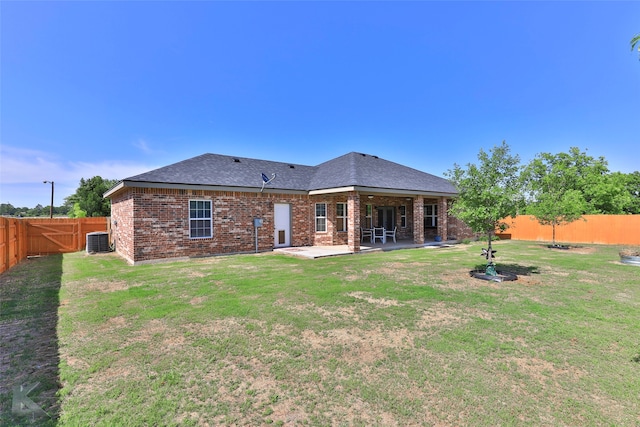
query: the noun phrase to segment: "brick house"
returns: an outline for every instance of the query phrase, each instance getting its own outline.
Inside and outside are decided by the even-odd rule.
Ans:
[[[440,236],[443,240],[467,237],[470,231],[459,221],[447,215],[447,203],[457,195],[455,187],[445,179],[370,155],[352,152],[316,166],[310,166],[213,154],[205,154],[122,180],[105,194],[111,201],[112,236],[118,253],[133,264],[163,259],[175,259],[222,254],[268,251],[278,247],[324,245],[347,245],[352,252],[360,252],[361,228],[380,226],[390,229],[397,227],[397,238],[422,243]],[[256,226],[255,219],[261,220],[261,226]]]

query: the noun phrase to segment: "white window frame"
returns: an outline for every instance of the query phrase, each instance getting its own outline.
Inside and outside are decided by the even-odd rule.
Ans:
[[[213,237],[213,205],[212,200],[204,199],[194,199],[189,201],[189,235],[190,239],[204,239]],[[200,235],[199,230],[202,230],[202,234]],[[208,229],[209,233],[205,234]],[[192,207],[194,203],[196,207]]]
[[[365,213],[365,228],[369,229],[373,228],[372,223],[373,225],[372,216],[372,210],[373,208],[371,204],[366,204]]]
[[[315,203],[315,232],[327,232],[327,203]],[[323,214],[325,215],[318,215],[318,206],[323,206],[324,211]],[[318,226],[321,225],[321,227]]]
[[[406,228],[407,226],[407,214],[406,216],[407,209],[406,205],[402,205],[399,207],[400,217],[400,222],[401,228]]]
[[[340,202],[336,204],[336,224],[338,232],[348,232],[348,207],[346,202]],[[342,212],[340,212],[340,207],[342,207]]]
[[[430,223],[429,228],[435,228],[437,227],[438,219],[438,205],[436,204],[425,204],[424,207],[424,218]],[[431,214],[427,214],[428,207],[431,207]]]

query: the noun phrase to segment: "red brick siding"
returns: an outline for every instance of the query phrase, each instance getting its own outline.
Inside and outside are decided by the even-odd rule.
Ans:
[[[353,251],[359,249],[359,225],[365,223],[366,205],[370,203],[373,207],[373,225],[378,222],[376,206],[392,206],[396,208],[396,223],[398,227],[398,238],[413,238],[414,227],[421,227],[422,217],[416,218],[416,212],[421,213],[422,197],[408,200],[404,197],[374,196],[371,200],[364,194],[313,195],[300,195],[161,189],[127,188],[112,197],[112,219],[114,239],[117,252],[130,262],[134,263],[159,259],[192,257],[249,252],[255,252],[255,229],[253,225],[253,218],[263,218],[263,226],[258,229],[258,251],[268,251],[274,247],[274,203],[286,203],[291,205],[291,246],[328,245],[350,245]],[[213,238],[191,239],[189,235],[189,200],[211,200],[213,213]],[[340,203],[349,203],[349,228],[355,226],[357,230],[338,232],[336,225],[336,204]],[[315,233],[315,203],[327,203],[327,231]],[[448,236],[460,239],[473,234],[456,218],[448,218],[447,231]],[[399,208],[402,204],[406,206],[407,227],[401,228]],[[436,199],[425,199],[424,203],[438,203]],[[421,206],[414,210],[414,201]],[[353,212],[354,208],[359,211],[357,215]],[[425,236],[426,241],[434,236]]]
[[[128,191],[119,194],[118,196],[112,199],[111,210],[111,225],[113,240],[117,252],[124,258],[130,262],[134,262],[134,254],[133,241],[134,243],[133,211],[134,201],[132,192]]]
[[[310,198],[311,206],[311,222],[312,226],[311,231],[314,238],[313,245],[325,246],[338,245],[346,245],[348,241],[348,234],[346,231],[342,232],[337,232],[336,219],[336,203],[347,203],[348,197],[345,193],[338,195],[325,195],[313,196]],[[326,203],[327,226],[325,232],[315,232],[315,207],[316,203]]]
[[[310,210],[308,196],[273,194],[155,189],[132,188],[115,197],[112,202],[112,218],[119,223],[114,229],[117,252],[131,262],[138,262],[166,258],[180,258],[255,251],[255,229],[253,225],[253,218],[263,218],[263,226],[258,229],[258,251],[272,250],[274,241],[274,203],[288,203],[292,205],[291,232],[291,246],[303,246],[312,244],[309,223]],[[211,200],[213,213],[213,237],[193,239],[189,237],[189,200]]]
[[[473,232],[470,227],[466,225],[463,221],[455,217],[449,216],[448,229],[448,233],[449,239],[453,239],[459,241],[465,239],[474,239],[478,237],[478,234]]]
[[[422,196],[417,196],[415,200],[413,211],[413,216],[412,221],[414,229],[414,243],[418,244],[422,244],[425,240],[424,231],[424,200]]]

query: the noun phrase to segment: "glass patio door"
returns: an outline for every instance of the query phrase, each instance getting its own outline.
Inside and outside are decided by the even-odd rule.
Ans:
[[[388,230],[393,230],[395,226],[395,207],[378,207],[377,210],[378,214],[377,223],[377,227],[383,227]]]

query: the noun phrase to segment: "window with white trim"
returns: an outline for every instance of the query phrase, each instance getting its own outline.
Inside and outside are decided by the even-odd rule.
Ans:
[[[366,205],[365,218],[365,228],[370,229],[372,228],[372,223],[373,225],[372,218],[372,207],[371,203]]]
[[[338,232],[347,232],[347,203],[336,203],[336,223]]]
[[[315,226],[316,232],[327,232],[326,221],[326,203],[315,203]]]
[[[190,238],[194,239],[203,238],[211,238],[213,230],[212,223],[212,200],[190,200],[189,205],[189,228]]]
[[[400,216],[400,224],[402,228],[406,228],[407,226],[407,222],[406,207],[405,205],[401,205],[399,208]]]
[[[438,223],[438,204],[433,204],[431,205],[424,205],[424,228],[436,228]]]

